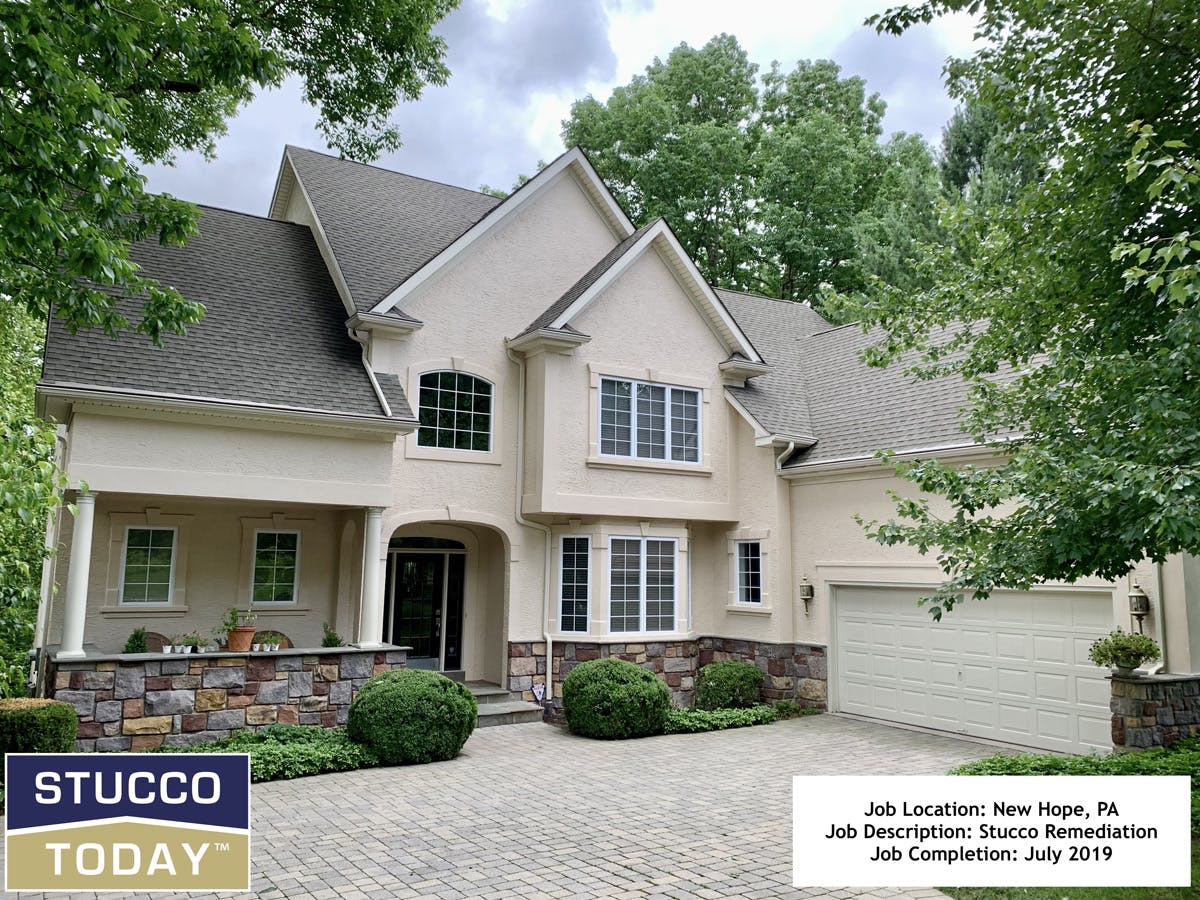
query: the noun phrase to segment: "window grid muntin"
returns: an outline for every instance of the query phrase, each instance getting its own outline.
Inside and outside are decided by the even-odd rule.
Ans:
[[[600,385],[600,451],[602,455],[698,464],[700,460],[701,427],[700,418],[700,390],[627,379],[602,378]]]
[[[738,541],[737,546],[737,598],[739,603],[754,604],[762,604],[762,564],[761,541]]]
[[[610,539],[609,560],[609,632],[614,633],[653,633],[675,631],[677,562],[677,543],[676,539],[615,537]]]
[[[169,604],[172,599],[177,530],[173,527],[151,526],[127,526],[125,533],[125,544],[122,554],[122,566],[120,602],[135,604]]]
[[[560,632],[585,633],[589,630],[590,556],[590,538],[586,536],[564,536],[561,543],[560,566]]]
[[[251,588],[251,599],[254,604],[294,604],[297,598],[300,545],[300,532],[295,530],[258,529],[255,533]]]
[[[470,374],[444,370],[421,373],[418,392],[418,412],[419,424],[417,442],[422,447],[483,452],[491,452],[491,438],[493,385],[485,379]]]

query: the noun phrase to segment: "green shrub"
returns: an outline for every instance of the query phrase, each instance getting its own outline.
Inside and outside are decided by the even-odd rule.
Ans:
[[[323,625],[323,635],[321,647],[339,647],[344,646],[344,641],[340,635],[329,625],[326,621]]]
[[[750,708],[705,710],[697,709],[672,709],[668,711],[665,732],[669,734],[684,733],[695,733],[766,724],[776,721],[778,715],[773,707],[767,704],[761,704]]]
[[[802,706],[791,700],[778,700],[771,704],[776,713],[776,718],[781,720],[822,714],[823,710],[816,708]]]
[[[475,698],[465,686],[435,672],[402,669],[383,673],[368,680],[351,703],[347,728],[349,738],[370,748],[385,765],[420,763],[451,759],[458,754],[476,725],[477,709]]]
[[[1136,633],[1125,633],[1119,628],[1107,635],[1094,641],[1089,650],[1089,657],[1093,663],[1099,666],[1119,666],[1125,668],[1136,668],[1144,663],[1158,659],[1162,653],[1157,643],[1147,635]]]
[[[317,726],[297,726],[275,725],[258,731],[242,731],[222,740],[178,748],[161,748],[156,752],[193,753],[249,753],[251,762],[251,780],[257,782],[289,779],[313,775],[379,766],[379,759],[367,748],[350,740],[343,729],[330,729]]]
[[[616,658],[588,661],[573,668],[564,681],[562,692],[564,713],[569,730],[579,735],[602,739],[619,739],[639,737],[663,733],[670,704],[670,694],[666,684],[652,673],[632,663]]]
[[[148,650],[146,631],[145,627],[138,627],[131,633],[124,646],[123,652],[129,654],[146,653]]]
[[[969,763],[951,770],[952,775],[1192,775],[1191,802],[1193,831],[1200,835],[1200,777],[1200,740],[1179,741],[1172,749],[1158,748],[1128,753],[1118,753],[1102,756],[1057,756],[1034,754],[1010,756],[999,755]]]
[[[747,662],[730,660],[711,663],[701,669],[696,692],[697,706],[702,709],[748,708],[757,705],[764,678],[763,672],[756,666]]]
[[[0,755],[21,752],[67,753],[73,751],[77,733],[77,717],[74,707],[69,704],[48,699],[17,698],[0,700]],[[0,768],[0,780],[4,774]]]

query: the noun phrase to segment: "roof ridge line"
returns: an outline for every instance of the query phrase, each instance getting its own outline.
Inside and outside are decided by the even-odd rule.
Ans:
[[[458,185],[433,179],[378,165],[335,155],[331,153],[291,144],[285,144],[285,150],[292,149],[319,155],[336,162],[347,163],[385,173],[421,181],[428,183],[461,191],[480,197],[485,197],[502,203],[504,198],[497,198],[490,194]]]

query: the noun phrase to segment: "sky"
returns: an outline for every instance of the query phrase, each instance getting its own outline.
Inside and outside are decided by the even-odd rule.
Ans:
[[[761,70],[777,59],[788,70],[800,59],[834,59],[846,74],[860,75],[889,105],[884,130],[918,132],[935,145],[954,106],[943,88],[942,69],[947,57],[967,55],[972,44],[972,20],[953,16],[911,29],[901,37],[881,36],[862,24],[865,18],[890,6],[888,0],[464,0],[437,28],[448,44],[446,62],[452,73],[446,86],[426,87],[419,101],[400,105],[392,115],[402,134],[403,148],[376,161],[376,165],[475,190],[484,184],[508,190],[519,175],[535,173],[538,160],[551,160],[564,150],[559,132],[574,100],[590,94],[601,100],[684,41],[697,48],[719,33],[733,34]],[[290,81],[281,88],[261,94],[243,108],[218,143],[216,160],[181,153],[172,167],[147,167],[148,187],[189,200],[256,214],[266,214],[285,143],[327,150],[315,127],[316,111],[302,102],[299,82]]]

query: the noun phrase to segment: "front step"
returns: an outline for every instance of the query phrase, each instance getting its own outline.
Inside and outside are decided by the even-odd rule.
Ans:
[[[519,696],[494,684],[483,682],[468,682],[466,685],[476,699],[478,706],[477,727],[538,722],[542,721],[543,709],[537,704],[522,700]]]

